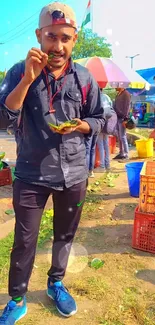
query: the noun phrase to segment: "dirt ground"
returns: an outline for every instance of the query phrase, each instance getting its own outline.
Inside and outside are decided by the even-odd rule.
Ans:
[[[141,251],[135,250],[131,247],[134,211],[139,199],[130,197],[129,194],[125,168],[125,164],[112,161],[112,166],[119,177],[114,181],[115,187],[111,188],[101,184],[101,190],[96,193],[92,193],[92,202],[88,203],[87,211],[82,218],[75,239],[64,283],[76,299],[78,306],[78,312],[74,317],[67,319],[60,317],[55,309],[54,305],[46,295],[46,291],[47,271],[50,266],[52,242],[49,242],[42,250],[38,250],[27,296],[28,302],[28,315],[18,323],[22,325],[41,325],[46,324],[51,325],[55,324],[60,325],[64,324],[75,325],[84,325],[88,323],[91,325],[151,325],[155,324],[155,318],[152,316],[155,312],[155,262],[154,255]],[[5,209],[11,207],[11,202],[12,190],[10,186],[5,188],[0,188],[1,217],[1,229],[0,233],[3,238],[12,228],[14,220],[13,216],[9,217],[5,215]],[[7,291],[7,279],[0,291],[0,309],[2,309],[8,300]],[[96,257],[102,259],[104,263],[103,267],[97,270],[90,267],[89,262]],[[95,173],[95,179],[90,181],[90,184],[101,178],[101,173]],[[10,155],[10,150],[5,148],[9,159],[13,159],[15,157]],[[10,228],[6,228],[5,235],[2,227],[6,226],[8,221]],[[93,202],[99,202],[94,209],[93,208]],[[133,158],[136,152],[130,152]],[[51,202],[47,203],[51,208]],[[14,145],[12,141],[10,146]]]

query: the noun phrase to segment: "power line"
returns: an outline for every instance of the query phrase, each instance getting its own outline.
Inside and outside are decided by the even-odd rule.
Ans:
[[[13,35],[11,36],[7,39],[2,42],[4,44],[5,44],[11,41],[16,39],[17,38],[21,36],[31,29],[32,29],[33,24],[34,26],[36,25],[38,20],[37,19],[35,20],[28,25],[23,28]]]
[[[25,20],[15,27],[7,32],[3,34],[0,34],[0,37],[2,37],[17,29],[18,28],[30,19],[40,12],[40,10],[39,10]]]
[[[18,35],[10,39],[3,43],[4,44],[8,43],[16,39],[25,34],[30,30],[32,30],[32,26],[28,28],[24,31]],[[35,27],[35,24],[34,25]]]

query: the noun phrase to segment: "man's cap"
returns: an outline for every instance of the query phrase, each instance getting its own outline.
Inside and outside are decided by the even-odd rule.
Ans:
[[[71,26],[76,29],[77,29],[76,16],[72,8],[69,6],[65,4],[57,2],[54,2],[42,8],[39,18],[39,29],[52,25],[57,25],[66,24]]]

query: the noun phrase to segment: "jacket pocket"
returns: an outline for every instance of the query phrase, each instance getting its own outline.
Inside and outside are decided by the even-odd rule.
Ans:
[[[68,119],[79,118],[80,118],[81,114],[81,109],[82,105],[81,104],[81,100],[82,100],[80,92],[76,91],[67,91],[69,92],[65,92],[64,96],[63,107],[65,114],[66,115],[70,118]]]
[[[86,157],[86,151],[85,146],[82,146],[76,149],[78,150],[75,151],[68,151],[66,154],[66,159],[68,162],[72,162],[75,161],[75,165],[76,165],[78,169],[78,166],[84,165],[84,163],[83,162]]]
[[[71,101],[70,100],[74,101],[78,103],[80,103],[82,98],[81,99],[81,95],[80,92],[76,91],[69,91],[65,93],[66,100],[67,100]]]

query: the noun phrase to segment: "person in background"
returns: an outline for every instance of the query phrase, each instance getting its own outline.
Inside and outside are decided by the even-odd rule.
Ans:
[[[118,120],[117,125],[117,133],[119,145],[119,154],[113,159],[125,160],[129,158],[129,150],[127,138],[126,129],[123,124],[124,121],[128,119],[130,110],[130,103],[131,97],[128,91],[123,88],[116,88],[116,90],[118,93],[115,100],[114,105],[114,109],[117,115]]]
[[[101,171],[102,172],[110,170],[110,156],[109,143],[109,139],[108,135],[103,128],[99,135],[98,136],[97,143],[99,151],[100,157],[100,165],[97,169],[97,171]],[[105,113],[106,119],[108,119],[111,117],[112,101],[108,95],[104,94],[103,93],[101,88],[100,90],[101,92],[101,96]]]
[[[87,167],[89,171],[89,176],[90,178],[94,178],[95,175],[94,174],[95,159],[96,147],[98,137],[99,133],[97,132],[95,132],[95,133],[89,136],[86,136],[85,138],[86,154]]]
[[[98,145],[99,152],[100,158],[100,166],[95,171],[102,172],[110,169],[110,158],[109,145],[109,141],[108,134],[113,134],[115,131],[117,121],[117,117],[112,107],[112,102],[109,96],[108,96],[102,92],[102,88],[100,88],[101,98],[104,110],[104,114],[106,122],[102,128],[100,133],[96,133],[91,136],[87,136],[86,139],[86,150],[87,164],[89,171],[89,177],[94,177],[94,169],[95,163],[96,145]]]

